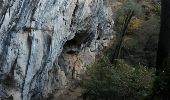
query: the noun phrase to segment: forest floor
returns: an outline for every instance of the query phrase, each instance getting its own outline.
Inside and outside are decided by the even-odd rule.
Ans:
[[[83,89],[79,86],[81,85],[77,84],[75,86],[75,83],[71,83],[73,84],[69,86],[59,95],[57,95],[57,94],[53,96],[53,98],[49,100],[83,100],[82,97],[82,91]]]
[[[81,97],[82,93],[80,92],[82,92],[82,88],[80,87],[74,87],[76,88],[69,89],[67,90],[58,97],[56,97],[54,96],[53,100],[83,100]]]

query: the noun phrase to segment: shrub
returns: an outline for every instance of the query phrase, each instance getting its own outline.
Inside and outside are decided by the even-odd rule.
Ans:
[[[141,5],[136,1],[138,0],[125,0],[118,6],[117,7],[115,11],[115,30],[118,32],[122,31],[120,30],[120,26],[121,28],[123,24],[125,24],[124,22],[126,18],[126,16],[127,16],[129,12],[133,11],[134,13],[133,17],[134,16],[137,18],[132,20],[134,21],[131,21],[131,25],[134,24],[133,26],[135,26],[132,28],[139,28],[140,25],[138,24],[141,24],[141,19],[140,21],[137,17],[141,16],[143,15],[143,11]]]
[[[128,32],[131,32],[135,30],[139,30],[142,26],[143,22],[144,21],[136,17],[133,17],[130,22],[128,26]]]
[[[154,82],[152,94],[151,94],[149,99],[156,100],[170,100],[170,55],[165,61],[165,65],[164,63],[165,69],[162,71],[160,71],[160,74],[156,77]]]
[[[148,95],[150,92],[152,84],[154,77],[154,71],[143,66],[139,65],[140,66],[133,67],[127,64],[123,61],[122,60],[118,60],[117,66],[112,65],[109,61],[108,58],[102,58],[102,59],[95,63],[92,69],[88,72],[90,76],[90,78],[82,80],[82,87],[85,89],[83,94],[84,98],[91,100],[134,100],[141,99]]]

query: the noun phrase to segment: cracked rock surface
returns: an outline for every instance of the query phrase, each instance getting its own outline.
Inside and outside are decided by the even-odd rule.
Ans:
[[[107,0],[0,0],[0,98],[5,99],[12,98],[15,100],[33,100],[46,99],[55,92],[63,89],[67,84],[67,82],[71,76],[71,78],[78,79],[80,74],[81,74],[86,70],[86,66],[90,65],[95,59],[95,55],[102,49],[107,46],[110,40],[110,34],[113,30],[112,11],[110,7],[105,5]]]

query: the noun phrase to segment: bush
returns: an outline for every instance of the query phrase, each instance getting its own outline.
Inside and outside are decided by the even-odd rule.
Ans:
[[[130,22],[128,26],[128,30],[126,31],[131,32],[135,31],[133,30],[139,30],[142,26],[143,22],[144,21],[136,17],[133,17]]]
[[[124,62],[122,60],[118,60],[117,66],[112,65],[109,61],[108,58],[103,58],[94,64],[94,66],[89,72],[90,78],[86,79],[84,79],[82,83],[82,87],[85,89],[83,94],[84,98],[90,100],[134,100],[141,99],[147,96],[150,92],[152,84],[154,77],[154,71],[145,67],[140,65],[136,67],[131,67],[133,66],[128,65]]]
[[[141,5],[136,1],[138,0],[125,0],[118,6],[117,7],[115,11],[114,10],[115,16],[114,15],[115,19],[115,29],[117,32],[121,32],[120,28],[121,28],[124,23],[126,18],[128,14],[132,11],[134,12],[133,16],[135,16],[131,22],[131,26],[127,27],[129,28],[130,27],[134,27],[131,29],[137,29],[141,26],[142,22],[140,21],[143,21],[138,18],[136,18],[140,16],[140,18],[143,14],[143,11]]]
[[[148,100],[150,99],[151,100],[151,99],[154,100],[170,100],[170,57],[168,57],[166,62],[166,59],[165,61],[165,65],[164,63],[165,69],[162,71],[160,71],[160,74],[156,77],[154,82],[152,94],[150,96]]]

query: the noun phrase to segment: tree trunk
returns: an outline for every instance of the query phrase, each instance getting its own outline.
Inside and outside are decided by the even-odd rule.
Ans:
[[[118,43],[119,44],[117,44],[112,57],[111,62],[115,64],[116,66],[116,64],[115,60],[118,59],[119,59],[120,53],[121,51],[124,38],[124,37],[126,34],[127,28],[134,14],[134,13],[133,9],[132,11],[128,11],[130,12],[126,15],[126,17],[124,21],[124,25],[123,23],[120,33],[121,31],[120,39],[119,37]]]
[[[170,14],[169,10],[170,6],[170,0],[162,0],[162,6],[161,23],[161,28],[160,32],[158,48],[157,59],[157,64],[156,69],[157,67],[157,73],[155,73],[159,76],[157,76],[153,86],[153,91],[149,100],[170,100]]]
[[[170,0],[162,0],[161,3],[162,1],[161,6],[162,6],[161,21],[161,28],[159,38],[158,48],[157,57],[157,63],[156,67],[158,72],[159,72],[164,70],[167,63],[165,59],[169,56],[170,50],[170,10],[169,12],[170,6]]]

